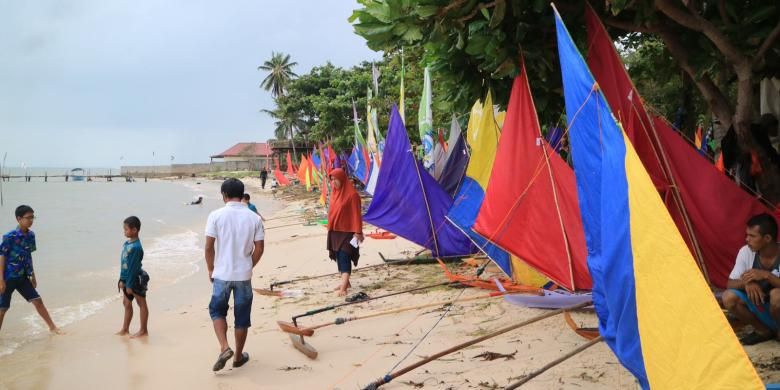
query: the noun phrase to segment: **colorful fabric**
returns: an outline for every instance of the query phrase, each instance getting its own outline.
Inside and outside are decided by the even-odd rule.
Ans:
[[[442,187],[451,197],[455,197],[463,181],[469,161],[469,155],[466,143],[466,139],[462,133],[459,123],[453,118],[449,140],[449,146],[445,163],[439,178],[437,180]]]
[[[434,149],[433,130],[432,95],[432,88],[431,84],[430,71],[429,67],[424,67],[424,81],[423,90],[421,94],[421,99],[418,111],[418,126],[421,144],[423,148],[423,165],[429,172],[433,171],[434,164],[433,147]]]
[[[434,256],[463,255],[476,253],[467,237],[444,219],[452,204],[451,198],[415,158],[405,129],[397,108],[393,107],[390,118],[382,167],[380,170],[376,189],[371,203],[364,217],[365,221],[409,240],[431,250]]]
[[[335,169],[330,173],[330,177],[337,179],[341,182],[341,189],[332,188],[331,193],[330,206],[328,212],[328,231],[334,231],[360,233],[362,234],[362,209],[360,197],[345,173],[342,169]]]
[[[469,133],[476,133],[472,138],[471,157],[466,170],[466,175],[454,199],[453,205],[446,218],[460,229],[510,277],[512,276],[509,254],[474,231],[473,226],[483,202],[485,192],[492,170],[499,138],[499,131],[493,113],[491,95],[489,91],[482,110],[480,119],[475,128],[468,128]]]
[[[592,289],[592,282],[587,267],[587,251],[578,202],[576,184],[573,170],[560,158],[542,136],[524,65],[519,76],[515,79],[507,108],[507,116],[495,156],[494,171],[513,173],[491,175],[486,194],[474,226],[475,230],[500,247],[522,259],[559,285],[571,291]],[[504,271],[510,276],[515,273],[508,267]]]
[[[765,326],[774,331],[778,331],[778,324],[773,318],[770,313],[770,303],[768,300],[763,303],[759,309],[747,296],[745,290],[733,289],[729,289],[744,302],[748,308]]]
[[[763,213],[773,214],[772,210],[720,172],[707,158],[701,156],[662,118],[649,116],[616,51],[609,36],[597,16],[590,7],[586,7],[586,19],[588,30],[588,63],[601,89],[622,125],[663,199],[689,249],[694,253],[694,240],[688,232],[692,231],[701,253],[706,274],[713,285],[725,289],[735,254],[744,243],[744,224],[751,216]],[[685,214],[679,208],[672,190],[672,183],[678,188]],[[667,172],[660,168],[664,159],[670,168]],[[653,143],[651,137],[657,137],[658,143]]]
[[[580,206],[588,251],[588,264],[593,280],[593,301],[599,321],[599,332],[620,361],[637,379],[644,389],[679,389],[710,388],[763,389],[761,381],[727,321],[656,191],[650,176],[610,110],[610,106],[587,67],[557,12],[555,18],[567,116]]]
[[[29,230],[25,233],[19,227],[5,234],[2,238],[2,242],[0,245],[0,255],[5,258],[5,264],[4,279],[7,280],[14,278],[23,278],[33,276],[34,272],[31,254],[37,249],[34,231]]]

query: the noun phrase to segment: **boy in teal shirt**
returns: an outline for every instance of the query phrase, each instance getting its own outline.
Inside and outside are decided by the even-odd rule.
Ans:
[[[125,308],[123,326],[117,335],[129,335],[129,326],[133,316],[132,300],[136,300],[140,311],[140,330],[130,337],[134,338],[148,336],[148,308],[146,298],[146,294],[149,278],[148,274],[142,269],[143,248],[138,237],[141,225],[140,220],[134,216],[124,219],[124,233],[128,240],[124,243],[121,258],[121,268],[118,286],[123,295],[123,303]]]

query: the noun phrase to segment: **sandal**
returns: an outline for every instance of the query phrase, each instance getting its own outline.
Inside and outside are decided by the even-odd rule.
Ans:
[[[359,302],[369,300],[370,298],[366,293],[361,291],[345,299],[347,303],[348,302],[352,303],[353,302]]]
[[[237,368],[242,366],[249,361],[249,355],[247,352],[243,352],[240,360],[238,361],[234,361],[232,365],[233,365],[234,368]]]
[[[212,370],[216,372],[224,368],[224,367],[229,359],[233,357],[234,353],[232,349],[228,348],[220,354],[218,358],[218,359],[213,366]]]
[[[753,345],[768,341],[774,338],[774,335],[771,333],[764,335],[760,334],[756,332],[752,332],[739,340],[741,344],[746,345]]]

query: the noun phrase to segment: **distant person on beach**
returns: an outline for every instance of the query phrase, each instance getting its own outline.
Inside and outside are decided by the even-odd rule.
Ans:
[[[246,192],[243,196],[242,201],[247,207],[248,208],[256,214],[264,221],[266,221],[265,220],[259,212],[254,204],[250,202],[251,196],[247,193]]]
[[[37,250],[35,235],[30,229],[35,219],[33,208],[22,204],[15,211],[18,227],[4,235],[0,244],[0,294],[0,327],[1,329],[4,317],[10,305],[13,292],[18,291],[28,302],[32,303],[37,312],[47,325],[51,333],[60,334],[60,330],[53,322],[37,290],[37,282],[33,267],[31,253]]]
[[[778,224],[770,214],[763,213],[750,218],[747,223],[745,245],[739,250],[734,267],[727,283],[728,289],[722,293],[723,304],[727,310],[741,321],[752,326],[753,331],[739,340],[744,345],[752,345],[770,340],[780,335],[778,327],[780,323],[780,247],[777,242]]]
[[[268,175],[268,171],[264,168],[260,171],[261,187],[263,189],[264,189]]]
[[[343,169],[335,168],[329,175],[332,191],[328,216],[327,250],[331,259],[337,262],[338,271],[341,275],[341,283],[335,290],[339,296],[345,296],[351,285],[349,281],[353,264],[356,266],[360,255],[358,245],[364,241],[362,226],[361,199]]]
[[[129,239],[123,245],[120,261],[120,274],[118,284],[118,289],[123,296],[124,316],[122,328],[116,334],[122,336],[129,334],[129,328],[133,315],[132,301],[136,300],[140,313],[140,330],[131,336],[131,338],[143,337],[148,335],[148,318],[149,314],[146,297],[148,286],[149,276],[142,268],[142,263],[144,252],[138,235],[141,227],[141,220],[133,215],[123,221],[124,236]]]
[[[242,203],[244,192],[244,184],[238,179],[227,179],[222,183],[221,192],[226,206],[212,212],[208,218],[205,231],[206,236],[205,255],[209,278],[213,286],[209,310],[216,336],[220,346],[220,353],[212,369],[217,372],[222,369],[230,358],[234,356],[233,367],[242,367],[249,359],[249,354],[243,351],[251,321],[251,307],[253,299],[253,292],[251,282],[252,270],[259,262],[264,250],[264,228],[261,220]],[[230,348],[227,338],[227,323],[226,319],[231,291],[234,299],[233,308],[235,321],[234,325],[236,352]]]

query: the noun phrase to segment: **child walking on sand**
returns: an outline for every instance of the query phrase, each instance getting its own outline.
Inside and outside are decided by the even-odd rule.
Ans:
[[[148,308],[146,298],[146,294],[149,278],[148,274],[142,269],[142,263],[144,252],[138,236],[141,226],[139,218],[131,216],[124,220],[124,233],[128,240],[124,243],[121,258],[121,269],[118,284],[118,288],[123,295],[123,303],[125,308],[123,325],[117,335],[129,335],[129,326],[133,316],[132,300],[136,300],[140,311],[140,330],[131,336],[131,338],[143,337],[148,335]]]
[[[33,305],[52,333],[60,334],[60,331],[53,322],[37,290],[37,281],[34,273],[31,253],[36,250],[35,234],[30,230],[35,218],[33,209],[25,205],[21,205],[15,209],[15,214],[18,225],[16,229],[4,235],[0,247],[0,329],[6,313],[10,306],[13,291],[18,291],[25,299]]]

